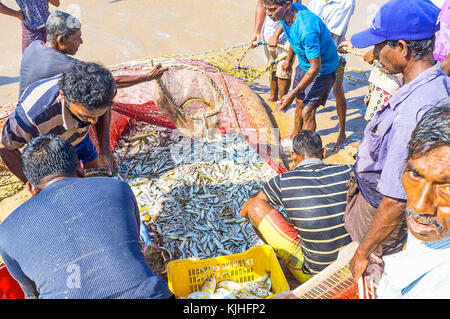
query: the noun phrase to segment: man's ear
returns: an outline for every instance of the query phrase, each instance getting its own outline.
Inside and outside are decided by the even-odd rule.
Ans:
[[[326,158],[327,149],[325,147],[321,150],[320,154],[321,156],[320,160],[321,159],[324,160],[322,159]]]
[[[55,42],[57,46],[57,48],[61,49],[65,44],[64,41],[65,41],[63,36],[62,35],[58,35],[56,38]]]
[[[410,53],[407,43],[403,40],[399,40],[398,43],[397,48],[399,48],[401,55],[405,58],[407,58]]]
[[[76,176],[79,177],[84,178],[85,176],[84,165],[82,161],[83,160],[79,160],[77,165],[76,172]]]
[[[28,192],[32,194],[32,196],[35,196],[40,193],[40,190],[35,187],[28,181],[26,183],[26,188]]]

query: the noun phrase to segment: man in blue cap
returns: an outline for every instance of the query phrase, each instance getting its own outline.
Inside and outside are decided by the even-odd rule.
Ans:
[[[391,0],[381,7],[370,28],[351,37],[351,44],[357,48],[366,48],[374,45],[374,55],[381,63],[383,71],[388,74],[402,74],[405,80],[405,85],[399,89],[375,116],[365,129],[364,136],[360,144],[354,168],[355,181],[350,185],[347,196],[347,206],[344,218],[345,225],[353,240],[359,242],[359,247],[350,264],[355,282],[361,276],[368,264],[369,255],[373,253],[379,257],[397,252],[403,248],[407,233],[404,211],[406,204],[406,194],[401,182],[401,177],[407,156],[407,146],[412,132],[424,113],[433,105],[450,95],[450,80],[433,57],[435,34],[439,27],[437,23],[439,9],[428,0]]]

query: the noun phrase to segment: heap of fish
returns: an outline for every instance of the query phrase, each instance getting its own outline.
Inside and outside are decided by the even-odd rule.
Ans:
[[[266,273],[265,275],[255,280],[247,282],[239,283],[230,280],[217,282],[217,281],[214,275],[206,279],[202,286],[201,290],[190,294],[186,299],[264,299],[272,295],[271,288],[272,288],[270,274]]]
[[[256,244],[258,239],[251,224],[239,214],[242,205],[262,188],[263,184],[276,174],[246,142],[244,138],[237,134],[225,135],[215,135],[202,139],[193,139],[183,135],[174,130],[154,126],[137,121],[126,135],[122,136],[115,153],[121,167],[116,177],[129,183],[136,197],[142,217],[145,221],[152,238],[164,238],[160,248],[168,253],[170,260],[182,258],[203,259],[243,252]]]

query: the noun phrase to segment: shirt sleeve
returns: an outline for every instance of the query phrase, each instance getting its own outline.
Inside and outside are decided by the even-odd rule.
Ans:
[[[281,206],[283,205],[282,200],[281,185],[280,180],[280,175],[277,175],[266,183],[262,190],[264,194],[267,198],[268,199],[270,204],[274,206]]]
[[[1,143],[8,149],[12,150],[17,149],[21,149],[27,143],[31,140],[36,129],[35,127],[26,124],[18,115],[17,109],[21,106],[17,106],[16,110],[12,113],[10,115],[5,125],[2,130],[1,137]]]
[[[304,35],[303,40],[303,44],[305,51],[306,58],[310,60],[318,57],[321,55],[320,44],[320,40],[318,32],[313,31],[315,32],[310,32]]]
[[[4,251],[0,247],[0,254],[11,276],[17,281],[24,292],[26,299],[35,299],[39,297],[39,294],[36,287],[35,283],[29,278],[24,274],[19,264]]]

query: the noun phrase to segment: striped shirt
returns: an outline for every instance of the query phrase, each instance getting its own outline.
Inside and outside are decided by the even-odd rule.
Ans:
[[[10,114],[9,118],[3,129],[1,136],[1,143],[8,149],[20,149],[33,138],[41,134],[52,134],[66,140],[74,146],[77,146],[87,135],[90,127],[89,123],[82,122],[71,113],[66,102],[62,98],[59,92],[58,82],[61,76],[61,74],[53,77],[35,82],[26,89],[20,99],[14,112]]]
[[[351,165],[328,165],[317,159],[307,159],[301,163],[293,170],[274,177],[264,187],[262,191],[273,206],[283,206],[288,214],[294,227],[297,231],[301,241],[301,245],[304,256],[304,271],[315,275],[336,260],[340,249],[351,242],[351,238],[344,227],[343,217],[346,206],[346,197],[347,189],[346,184],[350,177]]]

